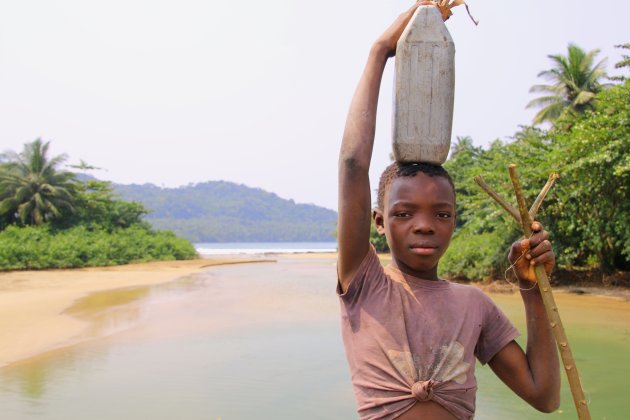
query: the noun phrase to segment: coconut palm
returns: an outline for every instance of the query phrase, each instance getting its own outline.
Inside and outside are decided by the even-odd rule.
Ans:
[[[22,153],[6,152],[2,156],[0,167],[0,219],[7,220],[13,222],[19,221],[23,224],[30,224],[39,225],[60,216],[63,209],[73,211],[76,177],[72,172],[57,170],[66,158],[65,154],[48,159],[49,142],[43,143],[40,138],[33,142],[25,144]]]
[[[545,121],[553,122],[567,109],[574,110],[580,112],[592,106],[594,97],[604,87],[599,81],[606,76],[605,67],[606,59],[594,64],[594,58],[600,53],[597,49],[586,52],[574,44],[569,44],[567,56],[559,55],[548,55],[555,67],[541,72],[537,75],[548,80],[553,83],[549,85],[536,85],[529,89],[531,93],[544,93],[545,95],[529,102],[526,108],[543,107],[534,118],[533,123],[538,124]]]

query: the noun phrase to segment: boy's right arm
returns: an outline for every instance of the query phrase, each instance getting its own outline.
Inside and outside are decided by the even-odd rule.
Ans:
[[[381,80],[384,68],[388,58],[395,55],[397,41],[418,6],[419,2],[398,17],[395,21],[372,46],[366,66],[352,100],[346,122],[339,159],[339,204],[338,237],[339,254],[337,270],[341,289],[345,293],[353,276],[369,250],[369,238],[371,218],[371,199],[369,178],[368,174],[374,140],[377,106]]]

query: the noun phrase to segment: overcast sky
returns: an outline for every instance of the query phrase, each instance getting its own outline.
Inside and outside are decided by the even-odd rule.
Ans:
[[[412,2],[396,0],[326,0],[315,2],[279,0],[227,2],[200,0],[112,0],[105,2],[78,0],[0,0],[0,150],[21,150],[23,144],[39,137],[51,143],[52,154],[67,153],[71,164],[81,160],[105,170],[93,172],[97,177],[122,183],[151,183],[169,187],[212,180],[227,180],[274,192],[282,197],[337,209],[337,155],[347,109],[372,41]],[[600,58],[608,57],[608,71],[616,75],[613,65],[620,60],[621,51],[612,46],[630,41],[630,1],[545,0],[510,1],[470,0],[471,12],[481,23],[475,28],[461,6],[447,24],[456,45],[456,85],[453,136],[471,136],[478,146],[499,138],[508,140],[522,124],[530,123],[535,111],[525,109],[531,85],[542,82],[535,75],[551,66],[547,54],[565,53],[570,41],[587,50],[601,48]],[[384,74],[372,171],[372,184],[387,163],[390,149],[392,61]]]

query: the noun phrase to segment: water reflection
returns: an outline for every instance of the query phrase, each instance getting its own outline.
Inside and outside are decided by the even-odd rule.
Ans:
[[[128,329],[137,324],[146,314],[150,300],[167,295],[180,295],[196,291],[204,287],[203,279],[190,276],[176,281],[158,285],[127,288],[97,292],[78,300],[69,308],[64,313],[85,321],[87,326],[80,336],[76,338],[77,343],[88,339],[103,338]],[[0,383],[2,394],[11,393],[18,394],[31,404],[44,397],[49,384],[55,382],[57,377],[64,377],[79,371],[89,370],[91,366],[99,366],[107,356],[108,347],[98,343],[84,343],[58,349],[24,360],[1,369]]]
[[[204,287],[204,281],[200,278],[193,275],[171,282],[149,286],[142,286],[103,291],[94,293],[78,300],[63,313],[70,315],[87,322],[88,326],[79,338],[80,339],[103,337],[125,330],[134,325],[146,314],[148,304],[151,299],[155,299],[165,295],[176,295],[189,293],[199,290]]]
[[[81,395],[80,391],[82,379],[89,376],[99,369],[107,360],[107,348],[89,345],[73,346],[55,350],[28,360],[13,364],[0,370],[0,403],[2,407],[2,419],[18,420],[23,419],[76,419],[89,418],[89,416],[68,415],[69,413],[51,411],[52,402],[56,399],[72,406],[76,406],[75,398],[70,395],[60,399],[58,391],[70,392],[76,397]]]

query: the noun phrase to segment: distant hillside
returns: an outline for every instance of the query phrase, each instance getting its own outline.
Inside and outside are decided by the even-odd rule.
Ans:
[[[152,184],[136,185],[113,184],[115,190],[123,199],[143,203],[151,212],[145,219],[158,229],[168,229],[193,242],[308,241],[333,241],[337,215],[335,211],[309,204],[298,204],[293,201],[280,198],[276,194],[224,181],[212,181],[178,188],[162,188]]]

